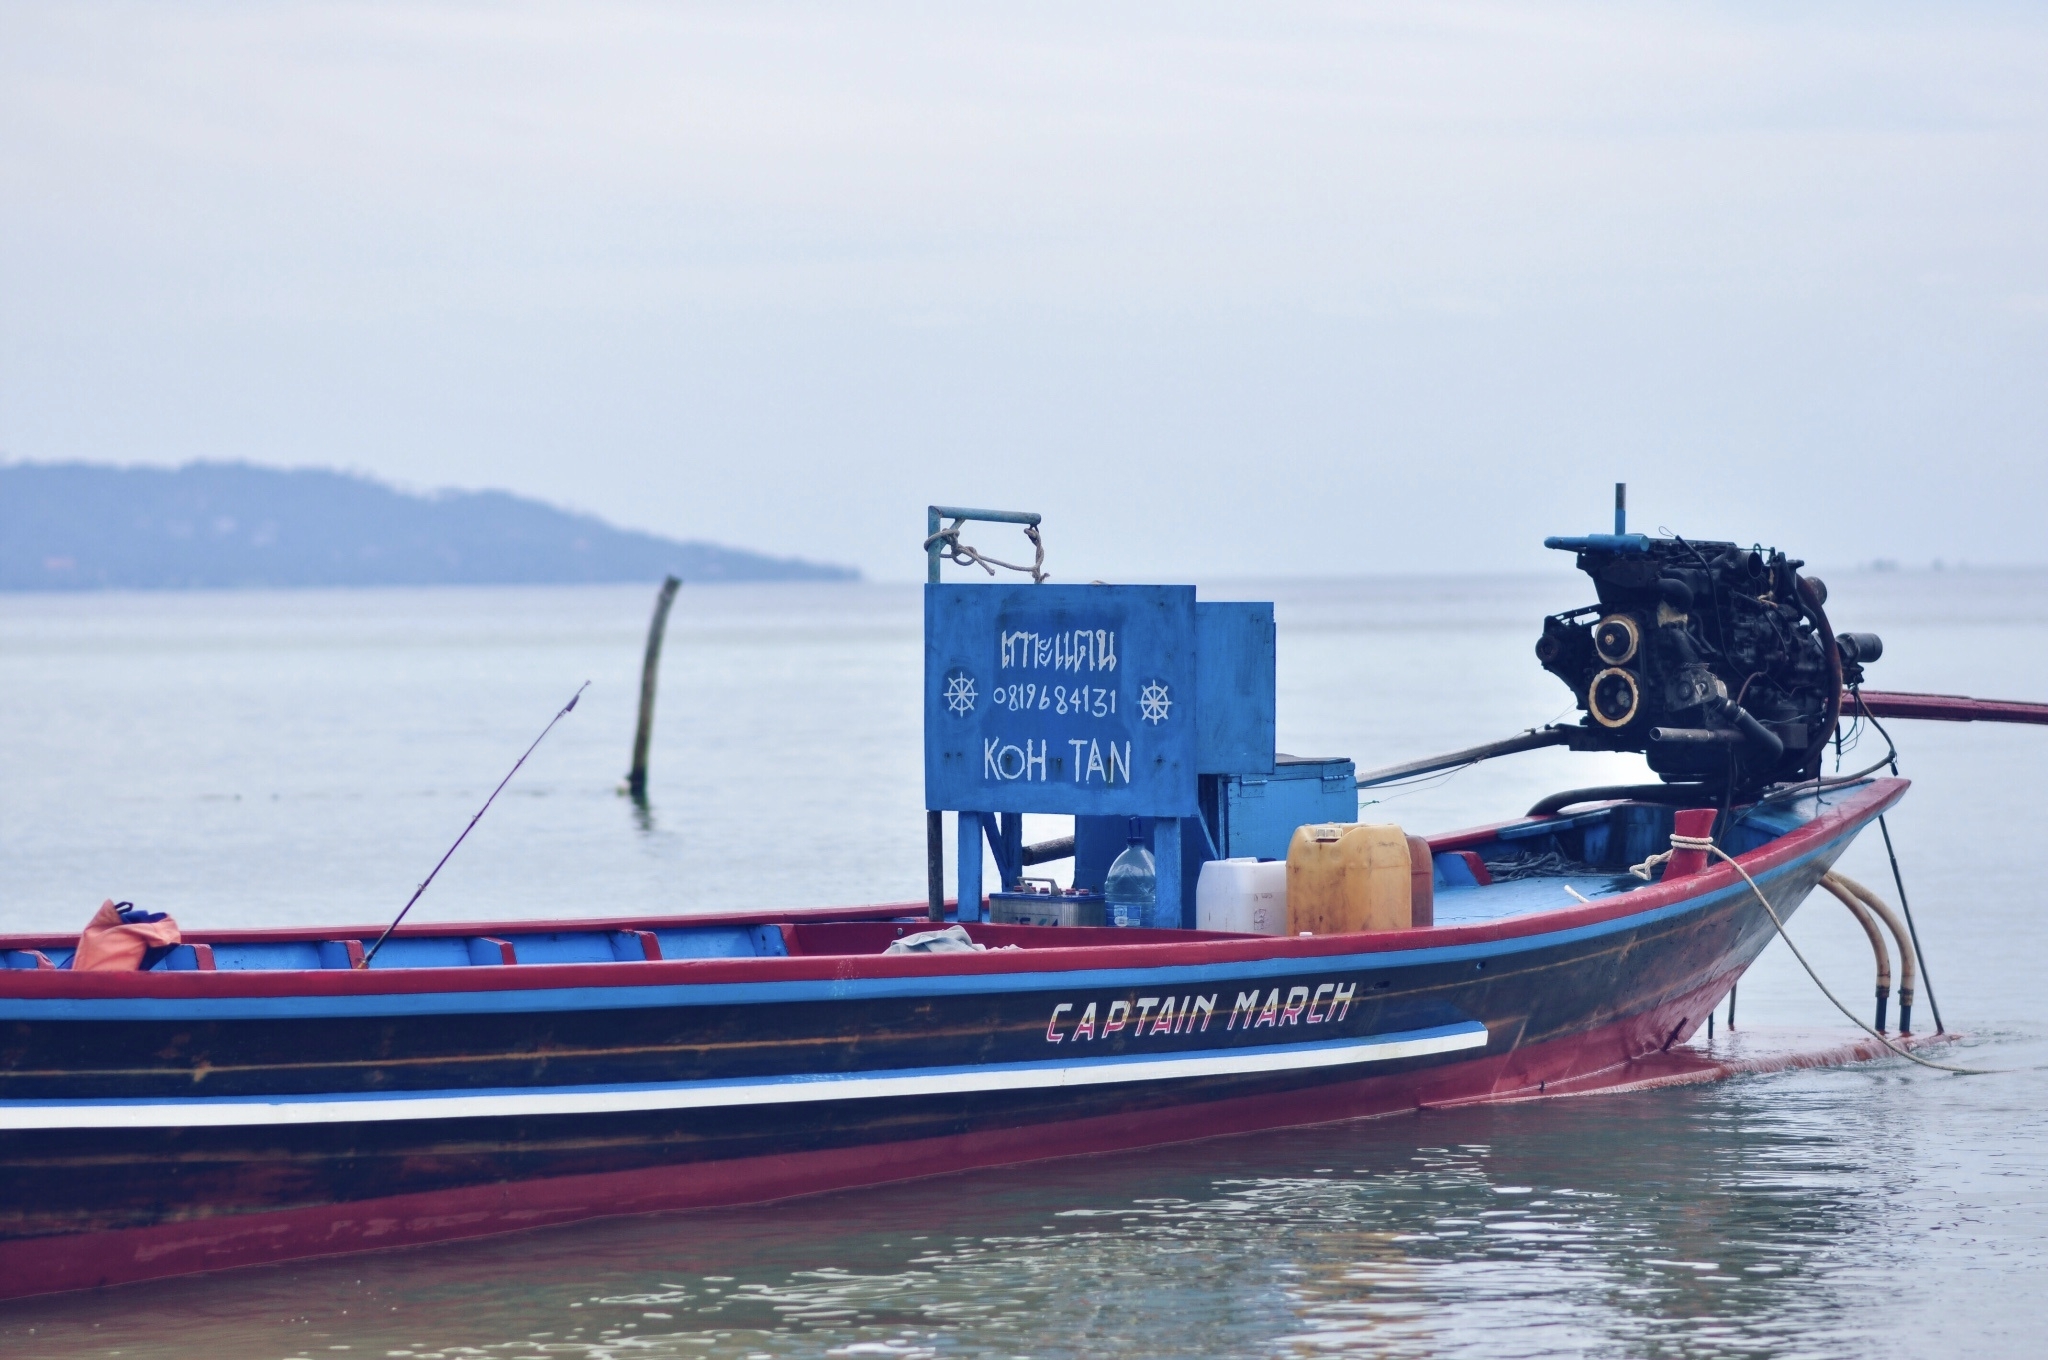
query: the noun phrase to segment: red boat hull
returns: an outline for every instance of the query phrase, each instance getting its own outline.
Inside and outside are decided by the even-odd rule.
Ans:
[[[1688,864],[1655,886],[1479,924],[1357,935],[1271,939],[977,926],[989,943],[1028,946],[957,955],[881,955],[878,944],[917,925],[877,919],[780,927],[786,958],[295,973],[79,974],[10,970],[0,980],[0,1295],[13,1297],[636,1213],[742,1204],[974,1168],[1125,1149],[1633,1080],[1629,1062],[1683,1043],[1774,934],[1769,917],[1733,870]],[[1900,780],[1855,789],[1742,858],[1784,915],[1793,910],[1859,830],[1905,791]],[[1440,850],[1489,841],[1479,832],[1436,842]],[[515,944],[546,927],[502,927]]]
[[[908,1141],[489,1185],[78,1236],[0,1243],[0,1277],[15,1297],[370,1250],[422,1245],[605,1217],[741,1205],[962,1171],[1395,1113],[1432,1105],[1540,1095],[1547,1086],[1608,1075],[1618,1083],[1630,1081],[1629,1058],[1660,1049],[1675,1028],[1681,1042],[1735,980],[1732,974],[1661,1007],[1576,1036],[1446,1067],[1203,1104],[1194,1119],[1174,1119],[1187,1138],[1162,1137],[1159,1113],[1146,1111]]]

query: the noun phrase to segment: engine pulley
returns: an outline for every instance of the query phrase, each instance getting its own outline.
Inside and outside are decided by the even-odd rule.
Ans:
[[[1615,614],[1601,619],[1594,631],[1593,638],[1596,655],[1610,666],[1623,666],[1634,658],[1639,648],[1641,633],[1636,621],[1627,615]]]
[[[1608,728],[1622,728],[1634,719],[1640,709],[1640,690],[1634,675],[1618,667],[1609,667],[1595,676],[1587,692],[1588,710],[1596,721]]]

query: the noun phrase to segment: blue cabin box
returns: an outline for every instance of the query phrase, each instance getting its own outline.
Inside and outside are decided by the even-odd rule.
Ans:
[[[1275,615],[1270,602],[1200,602],[1188,586],[932,585],[926,586],[925,719],[926,806],[960,813],[960,900],[977,903],[981,896],[980,842],[986,837],[1006,888],[1023,875],[1020,813],[1071,814],[1075,823],[1074,888],[1098,890],[1135,826],[1159,861],[1160,903],[1154,925],[1193,925],[1199,867],[1209,859],[1230,856],[1284,857],[1295,828],[1307,822],[1355,821],[1357,802],[1353,762],[1275,755]]]
[[[1278,754],[1269,774],[1223,777],[1204,790],[1204,812],[1216,829],[1219,849],[1227,857],[1285,858],[1295,830],[1303,824],[1356,821],[1358,805],[1355,766],[1351,759],[1298,757]]]

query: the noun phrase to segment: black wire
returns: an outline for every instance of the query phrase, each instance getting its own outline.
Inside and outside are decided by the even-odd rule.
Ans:
[[[1711,834],[1715,845],[1723,845],[1723,838],[1735,828],[1730,821],[1733,790],[1737,773],[1735,753],[1731,747],[1726,754],[1726,771],[1722,793],[1721,805],[1715,820],[1716,830]]]
[[[1372,790],[1394,790],[1388,796],[1361,800],[1360,809],[1376,806],[1418,793],[1445,786],[1454,777],[1471,769],[1482,761],[1472,761],[1444,769],[1368,786]]]
[[[1737,816],[1727,829],[1729,834],[1742,825],[1750,816],[1767,806],[1792,799],[1807,797],[1817,797],[1822,793],[1861,782],[1890,764],[1896,774],[1896,748],[1874,764],[1846,776],[1820,777],[1801,781],[1760,797]]]
[[[1435,783],[1442,783],[1482,762],[1476,759],[1437,770],[1424,772],[1398,779],[1379,782],[1363,787],[1375,790],[1392,789],[1412,792]],[[1368,805],[1382,800],[1376,798],[1366,801]]]
[[[1857,726],[1866,721],[1886,741],[1887,753],[1879,761],[1851,775],[1806,781],[1761,798],[1741,814],[1729,828],[1730,833],[1752,814],[1769,804],[1800,796],[1817,796],[1824,791],[1853,784],[1888,766],[1895,777],[1899,774],[1896,745],[1885,728],[1868,709],[1860,694],[1860,685],[1851,685],[1849,690],[1858,710]],[[1929,1007],[1936,1021],[1937,1033],[1945,1032],[1906,892],[1885,816],[1880,813],[1878,820],[1912,942],[1920,980],[1926,991]]]

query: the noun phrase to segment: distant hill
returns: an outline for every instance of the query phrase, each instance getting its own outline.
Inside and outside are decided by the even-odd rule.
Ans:
[[[585,583],[651,580],[670,572],[694,582],[858,579],[856,570],[623,530],[595,518],[498,491],[409,494],[362,476],[322,470],[282,470],[242,464],[201,462],[174,469],[128,468],[73,463],[0,465],[0,589],[176,588]]]

